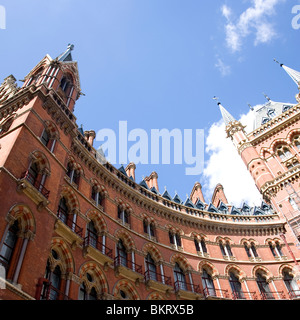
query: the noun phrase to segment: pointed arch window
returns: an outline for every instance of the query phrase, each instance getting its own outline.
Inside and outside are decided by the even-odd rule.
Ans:
[[[203,269],[202,276],[201,278],[204,292],[205,296],[216,296],[216,292],[213,280],[211,276],[207,271],[206,269]]]
[[[150,253],[148,253],[145,259],[145,263],[147,276],[148,279],[157,281],[157,268],[155,262],[152,257]]]
[[[299,299],[300,297],[300,291],[296,281],[292,274],[286,270],[284,270],[283,273],[283,279],[286,287],[288,291],[289,295],[292,299]]]
[[[229,275],[229,281],[232,292],[235,299],[245,299],[244,293],[242,292],[242,288],[241,283],[236,275],[232,272],[230,272]]]
[[[121,265],[127,267],[128,265],[128,257],[126,247],[125,247],[123,242],[122,239],[120,239],[117,244],[117,256],[119,265]]]
[[[277,153],[281,160],[284,161],[288,159],[292,156],[292,154],[287,146],[284,146],[282,145],[277,147]]]
[[[127,210],[124,210],[119,207],[118,210],[118,218],[124,226],[125,225],[129,225],[130,222],[129,213]]]
[[[2,265],[5,269],[7,273],[10,267],[12,257],[15,251],[17,241],[19,232],[20,232],[19,224],[18,220],[15,220],[14,224],[10,226],[6,235],[0,251],[0,265]]]
[[[99,191],[99,189],[97,185],[94,185],[92,188],[91,197],[97,207],[100,206],[102,206],[103,200]]]
[[[52,272],[51,270],[50,263],[49,259],[46,267],[45,278],[49,281],[48,283],[43,289],[42,296],[42,300],[58,300],[62,299],[61,286],[62,282],[61,279],[62,273],[59,265],[56,265],[56,266]]]
[[[181,290],[187,290],[187,285],[185,275],[183,271],[180,267],[178,263],[175,263],[174,272],[174,274],[175,286],[177,282],[177,287]]]
[[[147,234],[150,239],[155,237],[155,229],[154,224],[150,222],[146,219],[143,220],[143,225],[144,233]]]
[[[67,166],[67,175],[70,179],[70,183],[73,184],[74,184],[78,187],[79,186],[80,176],[80,172],[79,170],[74,168],[74,164],[70,162],[69,162]]]
[[[275,299],[271,291],[268,283],[265,276],[260,273],[257,273],[257,276],[256,281],[260,292],[263,300],[271,300]]]
[[[87,226],[87,232],[88,244],[95,248],[97,248],[97,244],[98,240],[97,230],[93,221],[90,221]]]
[[[207,254],[207,249],[205,241],[202,237],[200,241],[196,236],[194,239],[194,241],[195,247],[198,254],[202,255]]]
[[[170,230],[169,232],[169,236],[170,244],[176,248],[174,249],[181,249],[182,247],[181,237],[179,232],[177,232]]]

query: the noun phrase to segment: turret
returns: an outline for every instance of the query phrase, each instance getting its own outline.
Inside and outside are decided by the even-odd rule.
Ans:
[[[50,90],[54,90],[60,97],[71,112],[73,112],[76,100],[80,97],[81,93],[80,83],[78,71],[78,66],[76,61],[73,61],[71,53],[75,46],[69,44],[66,51],[53,60],[48,54],[43,58],[37,66],[25,77],[23,87],[35,86],[36,87],[43,85]]]

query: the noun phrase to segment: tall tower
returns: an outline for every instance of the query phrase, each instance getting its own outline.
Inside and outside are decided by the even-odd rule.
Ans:
[[[225,108],[219,103],[220,110],[226,126],[227,137],[231,138],[238,152],[245,164],[264,200],[271,203],[274,208],[292,229],[296,237],[300,240],[300,185],[299,183],[300,173],[300,94],[296,95],[297,104],[283,103],[273,101],[266,96],[268,102],[262,106],[257,106],[252,110],[254,118],[253,131],[246,133],[245,128],[240,122],[235,120]],[[280,64],[280,65],[288,74],[300,89],[300,72]]]

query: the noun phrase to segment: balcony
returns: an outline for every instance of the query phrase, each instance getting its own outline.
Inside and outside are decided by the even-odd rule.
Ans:
[[[171,293],[169,292],[173,289],[171,277],[165,276],[160,273],[154,272],[156,271],[147,270],[144,274],[145,283],[147,289],[151,289],[159,291],[166,293]]]
[[[19,192],[23,192],[30,198],[38,205],[38,209],[40,209],[47,206],[49,203],[48,199],[50,194],[50,191],[45,188],[43,184],[38,180],[37,180],[27,171],[22,174],[22,175],[18,183],[17,191]]]
[[[286,297],[283,291],[279,291],[277,292],[260,292],[260,296],[261,300],[286,300]]]
[[[118,278],[118,276],[122,276],[126,278],[136,282],[136,284],[138,284],[144,279],[144,275],[142,270],[142,266],[135,263],[129,259],[119,255],[117,255],[114,260],[114,266],[115,274]]]
[[[49,280],[45,279],[39,279],[39,282],[37,286],[36,296],[36,300],[72,300],[72,299],[59,290],[53,286]]]
[[[258,299],[256,293],[256,292],[237,291],[233,291],[232,294],[232,299],[235,300],[256,300]]]
[[[83,247],[83,253],[84,257],[88,256],[101,264],[107,267],[109,263],[113,261],[113,253],[112,249],[109,248],[103,244],[91,234],[88,234],[88,236],[84,238]]]
[[[209,300],[222,300],[222,299],[226,300],[230,299],[229,292],[228,294],[228,290],[226,290],[211,288],[206,287],[203,289],[203,293],[206,299]]]
[[[176,295],[181,298],[186,299],[194,300],[196,299],[198,300],[203,297],[203,295],[200,286],[189,283],[185,281],[178,280],[174,283],[174,287]]]
[[[58,219],[55,224],[55,229],[56,233],[57,233],[64,238],[71,244],[72,248],[74,248],[82,243],[83,240],[82,237],[83,228],[79,227],[72,219],[72,216],[68,215],[63,209],[59,208],[57,214]]]
[[[291,300],[300,300],[300,290],[291,290],[287,293],[289,293],[289,296]]]

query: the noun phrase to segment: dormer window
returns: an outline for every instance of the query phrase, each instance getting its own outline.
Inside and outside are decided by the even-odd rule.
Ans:
[[[268,109],[267,114],[270,119],[272,119],[276,117],[277,115],[275,111],[275,109]]]

